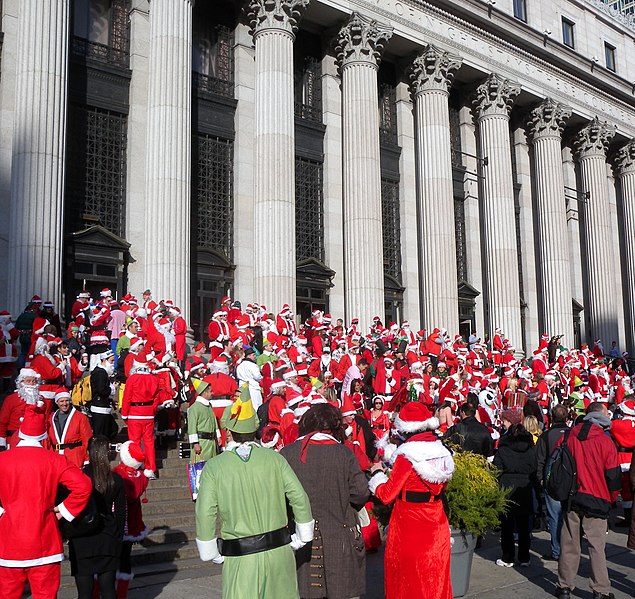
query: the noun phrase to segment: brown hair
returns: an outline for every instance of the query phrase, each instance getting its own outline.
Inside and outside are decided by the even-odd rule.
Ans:
[[[303,415],[299,423],[299,436],[303,436],[315,432],[323,432],[331,435],[339,441],[344,442],[345,436],[342,424],[342,416],[340,410],[331,404],[326,403],[313,406]]]
[[[112,491],[115,483],[110,466],[109,452],[110,448],[110,444],[108,438],[102,435],[98,435],[91,438],[88,445],[89,461],[91,467],[93,486],[100,494],[105,495]]]

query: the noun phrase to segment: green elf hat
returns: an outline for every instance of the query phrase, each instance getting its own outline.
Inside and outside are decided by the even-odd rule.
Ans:
[[[240,397],[230,406],[226,408],[221,418],[221,427],[227,430],[241,434],[247,434],[256,432],[259,425],[259,421],[253,406],[247,384],[240,387]]]
[[[199,379],[192,379],[192,384],[194,388],[197,395],[201,395],[205,390],[205,389],[209,387],[209,383],[203,380]]]

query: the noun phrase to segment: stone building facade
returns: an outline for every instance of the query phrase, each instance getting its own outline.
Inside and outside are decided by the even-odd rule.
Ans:
[[[0,304],[16,313],[35,292],[67,310],[80,288],[140,292],[146,288],[184,308],[197,334],[225,293],[244,302],[259,301],[275,311],[290,300],[304,318],[316,307],[366,324],[383,307],[386,321],[409,319],[413,326],[490,333],[499,326],[519,350],[534,347],[541,333],[562,334],[567,346],[600,339],[632,351],[635,308],[635,27],[631,17],[603,0],[248,0],[3,0],[0,88],[0,228]]]

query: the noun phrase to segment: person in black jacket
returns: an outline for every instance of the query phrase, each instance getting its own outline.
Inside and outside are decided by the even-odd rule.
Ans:
[[[501,515],[501,539],[502,557],[495,562],[499,566],[510,567],[514,565],[515,552],[514,529],[518,535],[518,560],[521,566],[528,566],[530,562],[530,523],[533,510],[532,499],[532,490],[536,484],[536,454],[532,435],[522,425],[523,413],[519,410],[507,409],[502,412],[501,421],[505,431],[501,438],[493,463],[500,471],[499,486],[511,489],[510,504],[507,511]]]
[[[536,446],[537,474],[538,481],[543,487],[547,474],[547,468],[550,456],[564,433],[568,428],[566,422],[568,415],[568,410],[564,405],[558,404],[552,409],[552,426],[539,436]],[[550,561],[558,561],[560,554],[560,535],[562,527],[562,504],[549,496],[545,489],[544,498],[547,514],[547,521],[551,538],[551,548],[550,552],[542,556],[543,560]]]
[[[112,402],[111,398],[112,392],[111,383],[114,370],[114,353],[110,350],[99,355],[100,363],[91,371],[90,379],[92,398],[90,403],[91,423],[94,435],[103,435],[112,441],[119,430],[112,414]]]
[[[494,452],[493,441],[489,429],[475,418],[476,410],[472,405],[466,403],[459,406],[458,411],[460,421],[449,429],[444,436],[445,441],[460,448],[465,451],[469,451],[487,457],[492,456]]]
[[[119,475],[111,471],[109,457],[109,439],[100,435],[92,438],[88,448],[89,456],[89,464],[82,470],[91,478],[93,485],[92,497],[101,521],[100,529],[95,534],[69,539],[69,546],[71,573],[75,578],[79,599],[90,599],[93,595],[94,578],[97,577],[102,599],[116,599],[116,574],[119,564],[126,517],[126,500],[123,480]]]

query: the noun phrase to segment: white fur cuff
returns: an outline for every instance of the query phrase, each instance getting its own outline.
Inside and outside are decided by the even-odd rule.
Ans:
[[[189,443],[197,443],[199,442],[199,438],[197,433],[192,434],[188,435]]]
[[[387,475],[381,471],[377,471],[371,478],[368,483],[369,489],[371,493],[375,494],[377,487],[381,485],[387,483],[388,479]]]
[[[305,523],[296,523],[296,533],[300,541],[307,543],[313,540],[315,524],[314,519],[309,522]]]
[[[220,557],[216,538],[207,541],[203,541],[197,538],[196,537],[196,542],[200,558],[203,561],[210,561],[216,558]]]
[[[63,517],[69,522],[71,522],[74,520],[75,516],[72,515],[66,507],[63,502],[57,506],[58,510]]]

